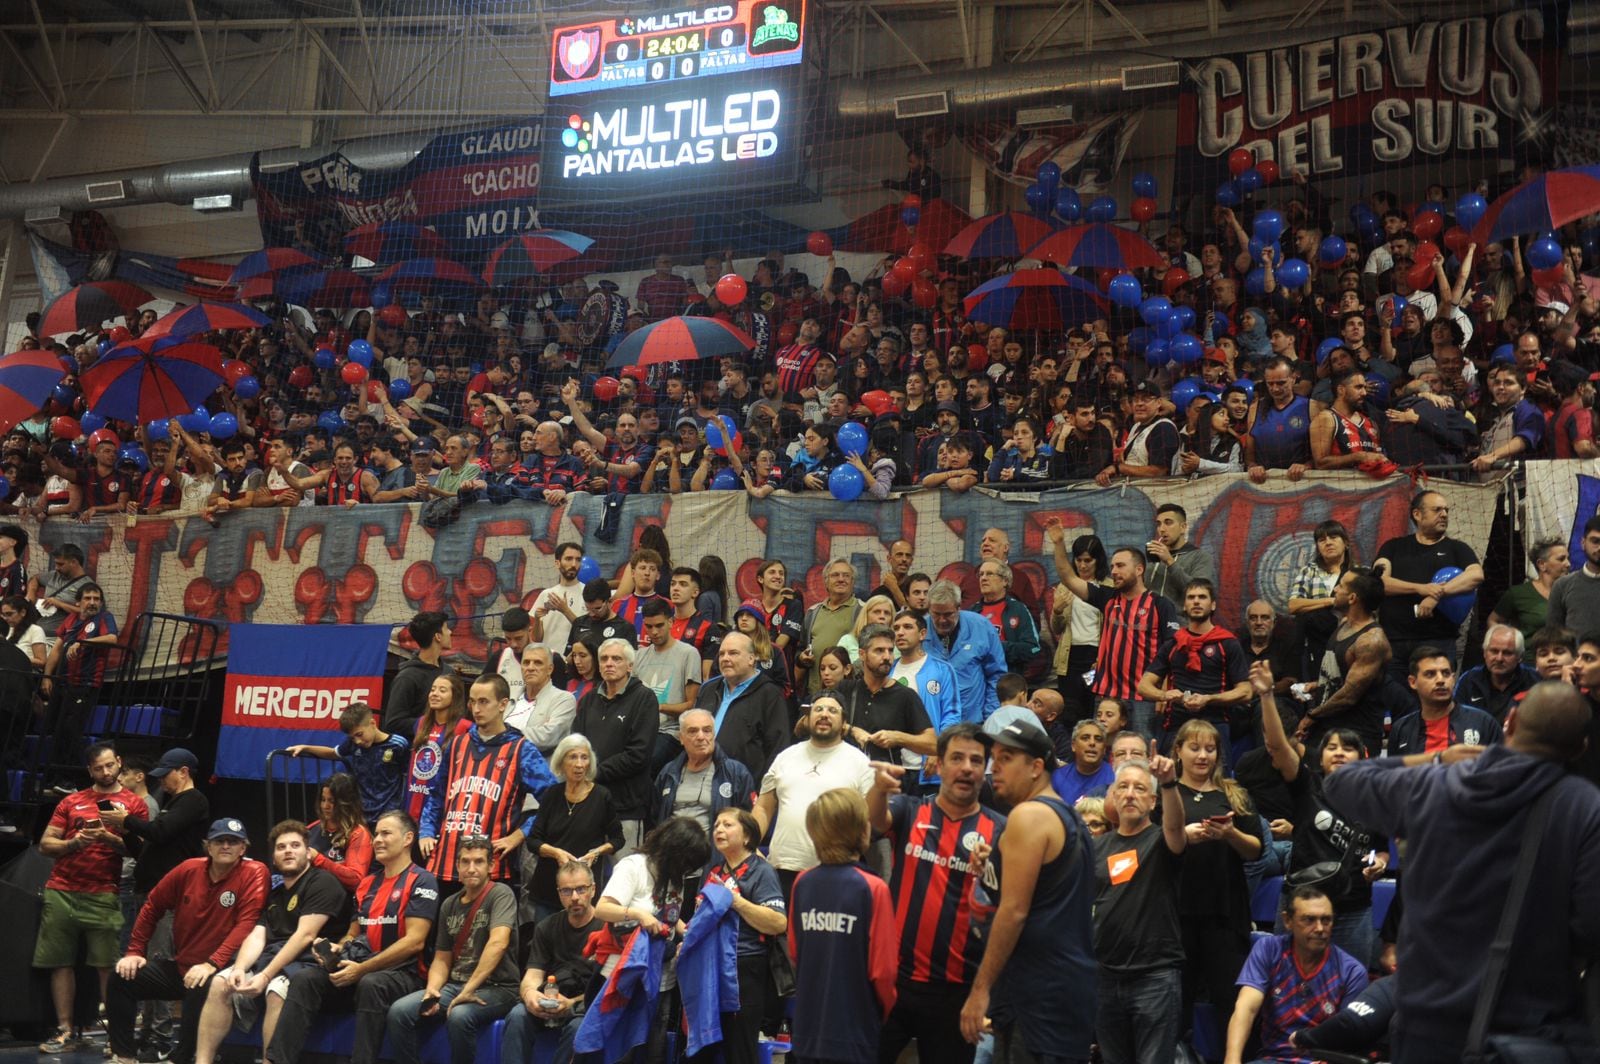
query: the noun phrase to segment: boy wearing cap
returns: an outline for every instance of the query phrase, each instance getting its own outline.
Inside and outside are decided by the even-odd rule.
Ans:
[[[242,821],[225,818],[214,821],[206,835],[206,856],[184,861],[158,883],[141,909],[126,954],[118,963],[108,988],[106,1005],[110,1050],[115,1064],[134,1064],[134,1019],[141,999],[183,1000],[185,1004],[178,1043],[170,1058],[173,1064],[193,1064],[198,1024],[212,978],[230,963],[262,913],[267,898],[269,877],[267,866],[244,857],[248,840]],[[147,957],[146,952],[159,919],[172,912],[174,958]]]
[[[365,818],[370,826],[383,812],[402,807],[404,787],[409,769],[409,742],[404,736],[383,731],[377,724],[372,708],[364,703],[354,703],[340,713],[339,726],[347,738],[335,747],[301,744],[288,747],[286,751],[292,757],[307,756],[345,762],[358,784]]]

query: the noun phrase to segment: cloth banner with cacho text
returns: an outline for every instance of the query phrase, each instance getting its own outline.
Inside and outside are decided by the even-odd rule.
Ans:
[[[343,737],[338,724],[340,713],[354,703],[364,703],[381,711],[383,700],[383,678],[391,629],[385,625],[308,626],[300,624],[238,624],[231,626],[216,769],[218,776],[242,779],[263,779],[266,755],[273,750],[304,743],[336,747]]]
[[[1179,95],[1175,173],[1179,193],[1210,191],[1229,176],[1225,158],[1236,148],[1252,149],[1257,159],[1273,158],[1285,174],[1304,169],[1312,179],[1381,173],[1387,169],[1454,158],[1512,159],[1516,151],[1539,146],[1526,141],[1547,134],[1557,101],[1559,60],[1566,36],[1566,3],[1509,8],[1495,13],[1430,20],[1246,53],[1223,53],[1185,64],[1185,83]]]

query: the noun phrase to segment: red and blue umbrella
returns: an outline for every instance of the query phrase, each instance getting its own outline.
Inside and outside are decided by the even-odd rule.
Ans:
[[[284,247],[270,247],[248,254],[236,264],[229,278],[229,283],[236,285],[253,278],[280,273],[284,271],[316,266],[319,262],[314,258],[296,249]]]
[[[1600,165],[1586,165],[1545,173],[1512,189],[1496,199],[1473,231],[1474,239],[1495,242],[1512,237],[1545,232],[1600,211]]]
[[[1109,223],[1086,223],[1067,226],[1051,234],[1026,251],[1025,256],[1053,263],[1063,268],[1090,267],[1120,269],[1134,269],[1165,266],[1170,264],[1150,242],[1131,231]]]
[[[870,251],[904,253],[915,244],[920,244],[935,252],[944,247],[973,220],[970,215],[943,199],[930,200],[921,204],[919,224],[913,228],[903,223],[901,202],[897,199],[863,215],[842,228],[830,231],[836,249],[842,251]]]
[[[80,376],[87,409],[110,419],[145,422],[189,414],[224,383],[221,367],[221,353],[216,347],[179,337],[141,338],[111,350]]]
[[[739,329],[719,319],[708,317],[674,316],[641,328],[623,337],[607,362],[607,368],[635,365],[644,365],[722,357],[739,357],[745,355],[755,347],[755,340]]]
[[[142,338],[149,339],[167,336],[186,337],[217,330],[255,328],[270,324],[271,320],[267,315],[242,304],[202,302],[194,305],[177,309],[160,318],[142,334]]]
[[[1004,212],[977,219],[960,231],[943,249],[943,253],[964,258],[1020,258],[1057,229],[1049,222],[1021,212]]]
[[[371,223],[357,227],[343,237],[343,249],[349,254],[376,262],[390,262],[415,258],[440,256],[448,252],[448,241],[434,230],[414,223],[391,220]]]
[[[591,238],[565,230],[548,229],[520,235],[500,245],[490,255],[483,277],[488,284],[497,286],[549,273],[554,266],[579,258],[595,243]]]
[[[409,291],[418,291],[431,294],[459,294],[484,287],[483,280],[464,266],[451,260],[440,258],[423,258],[395,264],[376,276],[376,282],[387,284],[394,295]]]
[[[66,371],[57,355],[42,349],[14,351],[0,359],[0,432],[5,432],[31,417],[44,407],[56,385],[64,378]]]
[[[309,307],[363,307],[370,304],[370,289],[368,280],[351,270],[301,271],[255,277],[241,284],[239,294],[241,299],[259,299],[277,296],[292,304]]]
[[[120,317],[128,317],[141,305],[154,299],[148,291],[136,285],[121,281],[112,280],[83,283],[72,288],[50,303],[41,317],[38,333],[43,336],[60,336],[80,331],[97,329],[106,321]]]
[[[1105,315],[1109,305],[1092,284],[1051,267],[1017,270],[987,282],[966,295],[964,306],[967,319],[1015,330],[1064,330]]]

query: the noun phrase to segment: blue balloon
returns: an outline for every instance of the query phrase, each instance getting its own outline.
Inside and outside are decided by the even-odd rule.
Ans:
[[[1486,214],[1488,207],[1488,203],[1482,195],[1474,192],[1465,194],[1460,197],[1456,205],[1455,216],[1457,224],[1469,231],[1476,227]]]
[[[1162,338],[1170,341],[1184,331],[1184,325],[1181,317],[1178,312],[1181,308],[1174,307],[1156,326],[1156,333]]]
[[[1236,207],[1242,202],[1243,190],[1236,180],[1231,179],[1218,186],[1215,195],[1215,200],[1218,205],[1231,208]]]
[[[1366,380],[1369,386],[1368,399],[1380,407],[1387,406],[1391,391],[1391,382],[1380,374],[1374,372],[1366,375]]]
[[[114,348],[114,343],[108,338],[101,338],[97,344],[97,353],[102,356]]]
[[[708,420],[704,428],[704,432],[707,444],[714,449],[721,449],[724,445],[722,426],[719,419],[713,418]]]
[[[53,387],[50,398],[54,402],[63,406],[71,406],[76,398],[76,394],[71,387],[63,383],[58,383]]]
[[[1336,235],[1331,235],[1324,238],[1319,245],[1319,260],[1322,264],[1331,266],[1338,265],[1348,256],[1348,245],[1344,239]]]
[[[1562,257],[1562,251],[1561,246],[1557,240],[1546,237],[1542,237],[1530,244],[1526,251],[1526,257],[1529,265],[1536,269],[1549,269],[1560,264]]]
[[[1509,343],[1505,343],[1498,346],[1493,352],[1491,358],[1491,363],[1505,362],[1516,363],[1516,357],[1513,345]]]
[[[1245,393],[1247,397],[1253,400],[1255,392],[1255,382],[1248,378],[1239,378],[1232,382],[1230,387],[1240,389]]]
[[[1322,340],[1316,351],[1316,362],[1319,364],[1326,359],[1333,350],[1343,345],[1343,340],[1339,337],[1330,337]]]
[[[1284,285],[1291,289],[1301,289],[1309,282],[1311,273],[1309,265],[1301,259],[1295,258],[1289,258],[1281,262],[1276,271],[1276,277]]]
[[[1064,187],[1057,190],[1055,201],[1055,213],[1065,221],[1070,222],[1078,222],[1083,216],[1083,207],[1081,198],[1076,190],[1070,187]]]
[[[1141,325],[1130,330],[1127,335],[1128,348],[1131,354],[1143,354],[1153,337],[1150,328]]]
[[[1276,210],[1269,209],[1258,213],[1253,220],[1252,229],[1253,235],[1265,242],[1275,242],[1280,238],[1284,230],[1285,222],[1282,213]]]
[[[1192,329],[1196,322],[1196,313],[1193,307],[1186,305],[1178,305],[1173,308],[1171,316],[1177,318],[1184,330]]]
[[[1107,289],[1108,296],[1114,305],[1128,309],[1136,308],[1143,299],[1143,291],[1138,279],[1130,274],[1120,274],[1112,278]]]
[[[260,395],[261,385],[258,378],[252,375],[247,375],[239,379],[234,386],[234,393],[238,398],[246,400],[253,399]]]
[[[1169,346],[1169,341],[1158,337],[1150,340],[1145,348],[1144,353],[1148,365],[1158,368],[1165,366],[1170,359]]]
[[[1220,311],[1213,311],[1213,330],[1212,334],[1213,340],[1224,335],[1228,334],[1231,328],[1231,321],[1226,313]]]
[[[1140,305],[1140,314],[1146,324],[1153,327],[1158,326],[1164,320],[1171,310],[1172,306],[1171,301],[1165,296],[1156,295],[1146,298]]]
[[[1035,214],[1041,216],[1048,213],[1050,201],[1041,185],[1035,182],[1027,187],[1024,194],[1025,202],[1030,210]]]
[[[347,356],[350,361],[356,362],[369,369],[374,358],[374,351],[370,343],[362,338],[350,342],[347,348]]]
[[[858,422],[848,421],[841,425],[836,433],[836,442],[842,454],[848,456],[865,454],[869,440],[866,428]]]
[[[857,468],[848,464],[841,464],[832,470],[827,480],[830,492],[834,498],[840,501],[851,501],[859,497],[865,489],[865,478]]]
[[[209,430],[211,418],[210,411],[203,406],[198,406],[191,413],[180,416],[179,421],[185,430],[191,433],[205,432]]]
[[[1245,279],[1245,289],[1248,295],[1259,297],[1266,295],[1265,284],[1265,272],[1263,268],[1257,267],[1247,272]]]
[[[590,556],[584,555],[581,559],[577,574],[578,582],[587,583],[601,577],[602,573],[600,564]]]
[[[137,466],[142,474],[149,471],[149,460],[145,451],[137,443],[129,443],[123,445],[118,452],[116,465],[120,465],[131,462]]]
[[[321,413],[317,420],[317,425],[331,435],[343,432],[344,422],[339,410],[328,410]]]
[[[1117,217],[1117,205],[1115,199],[1109,196],[1100,196],[1092,200],[1087,211],[1087,217],[1090,222],[1111,222]]]
[[[1169,342],[1168,351],[1171,360],[1181,365],[1190,365],[1197,364],[1204,358],[1204,345],[1199,338],[1191,334],[1183,333],[1174,338]]]
[[[145,426],[145,433],[147,440],[154,442],[170,438],[170,427],[168,419],[159,419],[148,422]],[[182,424],[182,418],[180,418],[180,424]]]
[[[1394,320],[1398,325],[1400,317],[1409,304],[1407,300],[1404,296],[1397,294],[1392,294],[1382,298],[1386,298],[1393,303],[1393,308]]]
[[[320,348],[315,351],[312,361],[315,368],[322,370],[332,370],[337,362],[337,357],[331,349],[325,348]]]
[[[718,471],[711,479],[710,486],[711,490],[736,490],[741,486],[738,476],[730,469],[725,468]]]
[[[921,213],[920,208],[912,206],[902,208],[900,216],[903,224],[909,228],[919,225]]]
[[[1062,174],[1061,167],[1055,161],[1046,161],[1038,167],[1036,176],[1039,184],[1044,188],[1047,198],[1053,200],[1055,193],[1059,187]]]
[[[1157,183],[1155,177],[1147,172],[1140,172],[1135,174],[1132,180],[1132,190],[1135,196],[1153,198],[1157,196]]]
[[[1445,596],[1437,603],[1436,612],[1455,625],[1460,625],[1471,612],[1475,596],[1472,590]],[[1431,583],[1444,584],[1460,575],[1462,570],[1456,567],[1443,567],[1434,574]]]
[[[9,498],[11,491],[11,483],[7,477],[0,475],[0,501]]]
[[[1180,413],[1185,412],[1190,403],[1200,394],[1201,389],[1199,380],[1185,377],[1175,382],[1172,387],[1170,397]]]
[[[86,411],[79,419],[81,430],[87,435],[105,427],[107,419],[103,416],[93,411]]]
[[[239,425],[234,414],[222,411],[211,418],[209,426],[209,432],[213,439],[224,440],[231,438],[237,433]]]
[[[1264,177],[1257,168],[1251,167],[1239,175],[1237,179],[1240,186],[1247,194],[1259,190],[1264,183]]]
[[[398,402],[408,398],[414,393],[410,381],[404,378],[389,381],[388,392],[391,402]]]
[[[380,282],[371,287],[369,297],[373,309],[380,309],[390,304],[393,300],[392,290],[389,282]]]

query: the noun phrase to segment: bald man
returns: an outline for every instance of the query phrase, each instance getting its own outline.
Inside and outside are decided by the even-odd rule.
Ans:
[[[1031,693],[1027,704],[1039,718],[1056,751],[1057,759],[1061,761],[1071,760],[1072,752],[1072,725],[1062,719],[1065,708],[1064,697],[1054,688],[1038,688]]]
[[[887,564],[883,574],[883,582],[870,593],[869,598],[881,595],[889,597],[895,604],[895,612],[907,608],[906,587],[914,561],[914,546],[907,540],[897,540],[890,547],[887,554]]]
[[[1532,810],[1543,794],[1550,796],[1532,878],[1516,925],[1515,942],[1540,944],[1538,949],[1512,949],[1489,1033],[1517,1032],[1581,1018],[1582,1002],[1573,972],[1576,959],[1600,954],[1600,841],[1600,788],[1566,768],[1585,748],[1592,720],[1588,701],[1570,684],[1546,680],[1510,709],[1504,724],[1505,742],[1459,763],[1404,767],[1394,757],[1363,761],[1330,774],[1323,783],[1328,803],[1341,815],[1379,833],[1407,838],[1405,934],[1400,939],[1399,968],[1408,974],[1399,986],[1394,1060],[1401,1064],[1460,1062],[1495,927],[1505,905]],[[1462,934],[1465,914],[1471,914],[1479,933]]]

